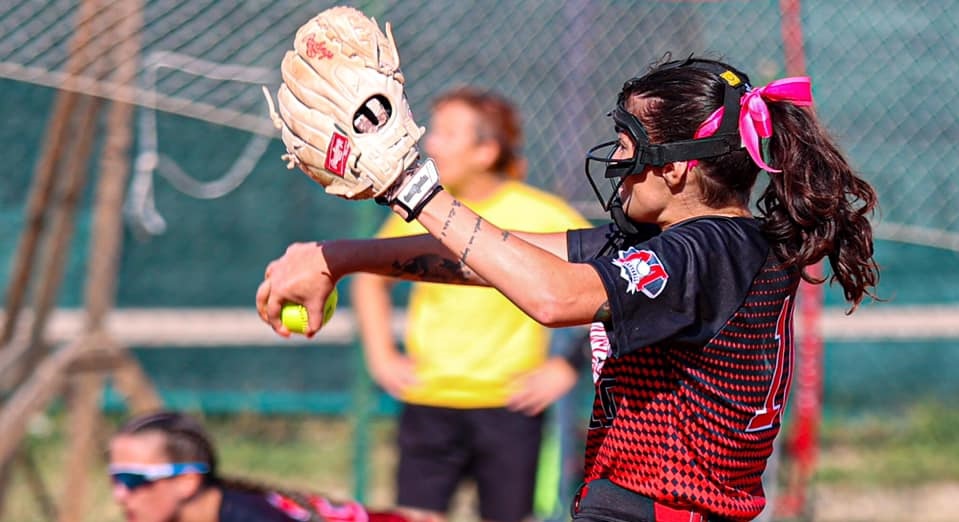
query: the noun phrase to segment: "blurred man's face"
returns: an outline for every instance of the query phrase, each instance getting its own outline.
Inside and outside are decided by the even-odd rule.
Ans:
[[[470,182],[471,176],[485,172],[491,167],[487,145],[481,142],[477,133],[479,117],[475,110],[464,103],[453,100],[441,104],[434,109],[425,139],[424,150],[435,162],[439,173],[441,182],[445,188],[455,195],[459,188]]]

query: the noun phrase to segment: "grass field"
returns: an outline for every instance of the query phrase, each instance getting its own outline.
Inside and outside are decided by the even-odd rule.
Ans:
[[[827,417],[822,429],[822,442],[812,492],[812,518],[815,522],[856,521],[889,522],[905,520],[952,520],[959,504],[959,411],[943,406],[924,404],[896,417]],[[247,477],[278,486],[321,492],[338,499],[353,497],[353,427],[348,419],[337,417],[266,417],[249,414],[206,418],[207,425],[220,446],[222,474]],[[61,481],[64,442],[63,417],[57,413],[31,422],[31,436],[25,448],[37,463],[52,498],[63,498]],[[396,463],[391,441],[395,424],[389,419],[381,419],[370,426],[371,468],[368,473],[366,500],[371,506],[384,507],[390,506],[392,471]],[[3,520],[15,522],[43,521],[43,513],[25,479],[23,468],[15,468]],[[96,455],[97,468],[90,471],[90,490],[86,521],[119,522],[122,517],[109,498],[109,485],[104,470],[104,455]],[[471,520],[468,493],[459,497],[456,522]],[[109,417],[103,431],[103,444],[118,419]]]

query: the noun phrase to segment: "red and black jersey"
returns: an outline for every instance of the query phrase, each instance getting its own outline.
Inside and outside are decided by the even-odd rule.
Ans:
[[[712,513],[731,519],[752,519],[760,513],[765,503],[761,477],[779,429],[792,371],[792,305],[800,277],[798,269],[783,266],[772,251],[756,220],[749,218],[702,217],[677,224],[662,232],[651,231],[643,237],[614,238],[609,227],[569,232],[569,260],[589,263],[597,270],[607,291],[612,319],[592,327],[596,393],[587,441],[585,479],[607,478],[622,487],[671,506]]]

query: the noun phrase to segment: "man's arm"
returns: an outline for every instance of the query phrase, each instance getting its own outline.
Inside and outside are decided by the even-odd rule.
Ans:
[[[392,328],[392,303],[390,297],[390,290],[393,285],[391,278],[370,274],[355,274],[351,285],[353,309],[356,315],[367,367],[374,381],[392,396],[400,398],[407,387],[416,384],[414,365],[399,349]]]

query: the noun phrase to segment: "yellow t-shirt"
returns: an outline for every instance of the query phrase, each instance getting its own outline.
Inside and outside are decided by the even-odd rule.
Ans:
[[[414,360],[421,385],[409,389],[402,399],[406,403],[455,408],[503,407],[507,402],[515,376],[539,366],[546,359],[548,347],[548,329],[531,319],[495,289],[446,284],[413,283],[410,294],[405,342],[407,354]],[[472,210],[500,228],[528,232],[558,232],[590,226],[589,222],[560,198],[520,182],[506,181],[494,195],[479,202],[463,201]],[[382,226],[377,237],[392,237],[425,233],[425,229],[416,222],[407,223],[394,214]]]

